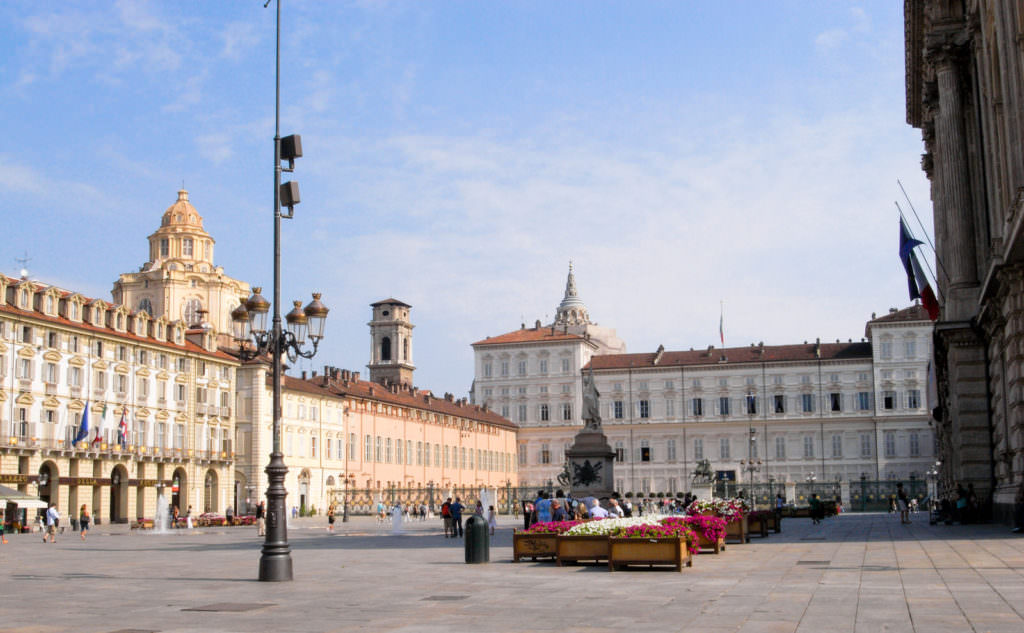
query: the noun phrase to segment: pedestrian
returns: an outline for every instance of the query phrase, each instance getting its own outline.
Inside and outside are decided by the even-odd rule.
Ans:
[[[558,522],[562,521],[566,521],[568,517],[565,509],[557,499],[552,502],[552,521]]]
[[[174,528],[178,528],[179,526],[178,520],[179,522],[180,510],[176,504],[173,508],[172,515],[173,519],[172,526]]]
[[[335,516],[335,512],[336,508],[333,502],[329,505],[327,513],[328,525],[328,531],[333,532],[334,530]]]
[[[443,523],[444,534],[446,538],[452,536],[452,519],[451,512],[452,498],[448,497],[441,507],[441,515]]]
[[[822,510],[821,502],[817,494],[813,494],[809,502],[809,512],[812,523],[816,525],[821,522]]]
[[[192,505],[189,505],[186,512],[186,526],[189,530],[193,528],[192,509]]]
[[[910,524],[911,522],[909,516],[909,500],[906,491],[904,490],[902,482],[897,483],[897,501],[900,514],[901,524]]]
[[[549,522],[552,520],[551,515],[551,501],[547,492],[542,490],[538,492],[538,497],[534,504],[535,518],[535,522]]]
[[[494,535],[497,524],[495,507],[493,505],[489,505],[487,520],[490,530],[490,535],[493,536]]]
[[[48,536],[53,544],[56,542],[56,535],[59,524],[60,515],[55,503],[51,503],[46,513],[45,521],[46,523],[46,531],[43,537],[43,543],[47,542]]]
[[[624,511],[621,507],[616,499],[613,498],[609,500],[610,507],[609,510],[609,515],[613,518],[624,518]]]
[[[86,536],[89,528],[90,516],[86,505],[82,504],[79,515],[80,536],[82,541],[86,541]]]
[[[226,516],[227,524],[230,526],[234,524],[233,522],[234,514],[233,507],[229,505],[226,509]]]
[[[265,536],[265,506],[263,501],[260,501],[256,507],[256,513],[257,535],[260,536]]]
[[[5,512],[1,507],[0,509],[0,544],[7,544],[8,542],[5,536],[5,528],[4,526],[6,517]]]
[[[453,537],[456,535],[461,538],[464,534],[462,522],[462,512],[464,508],[459,497],[456,497],[454,502],[450,505],[449,510],[451,514]]]

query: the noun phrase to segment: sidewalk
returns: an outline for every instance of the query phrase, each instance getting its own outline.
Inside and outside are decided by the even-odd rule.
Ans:
[[[1024,541],[1001,526],[927,526],[927,516],[919,513],[908,527],[889,514],[845,514],[816,527],[806,519],[785,519],[782,534],[730,547],[720,555],[701,555],[682,573],[657,570],[608,573],[606,566],[557,566],[551,563],[510,563],[512,518],[505,518],[491,545],[491,565],[464,565],[461,539],[443,539],[439,520],[410,522],[400,537],[370,518],[354,517],[328,534],[324,518],[297,519],[289,527],[296,579],[288,584],[256,582],[260,543],[253,528],[207,528],[160,534],[128,532],[127,526],[100,526],[84,543],[68,532],[54,545],[41,543],[38,535],[18,535],[0,549],[0,561],[6,573],[0,576],[0,631],[246,631],[618,631],[751,632],[1002,631],[1018,633],[1024,629]]]

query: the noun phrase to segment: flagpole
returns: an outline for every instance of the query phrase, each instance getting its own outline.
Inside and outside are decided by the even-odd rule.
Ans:
[[[939,285],[936,273],[932,269],[926,257],[925,260],[925,266],[935,283],[936,289],[938,290]],[[907,225],[906,217],[903,212],[898,202],[894,202],[899,212],[900,217],[906,227],[908,232],[912,238],[916,239]],[[941,263],[938,258],[937,251],[936,253],[933,246],[932,248],[935,258],[937,267],[941,269]],[[948,275],[946,274],[944,268],[942,271],[948,280]],[[926,232],[925,237],[930,240]]]

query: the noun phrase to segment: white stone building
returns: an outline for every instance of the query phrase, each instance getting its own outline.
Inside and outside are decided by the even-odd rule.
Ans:
[[[679,492],[687,490],[695,461],[706,457],[720,476],[740,482],[786,482],[923,478],[934,461],[934,442],[925,401],[932,326],[922,308],[916,306],[869,320],[863,341],[714,349],[628,354],[610,329],[612,346],[588,334],[590,316],[575,292],[572,270],[556,323],[521,329],[474,343],[476,373],[472,397],[520,425],[518,452],[520,484],[540,486],[556,478],[564,463],[564,454],[581,426],[581,371],[593,369],[600,393],[604,430],[618,455],[614,487],[620,492]],[[566,325],[563,320],[567,304],[574,310],[578,321]]]

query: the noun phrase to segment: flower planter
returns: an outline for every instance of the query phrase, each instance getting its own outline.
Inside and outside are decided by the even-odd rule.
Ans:
[[[708,539],[701,532],[696,532],[698,543],[702,551],[707,549],[712,550],[714,554],[718,554],[726,549],[726,543],[724,537],[717,540]]]
[[[671,565],[680,573],[684,567],[692,566],[692,556],[688,550],[685,537],[678,537],[660,538],[624,538],[612,537],[608,538],[608,564],[610,572],[631,565],[646,565],[650,567],[657,565]]]
[[[518,562],[522,558],[529,558],[534,561],[543,558],[555,559],[557,555],[556,541],[558,537],[555,533],[541,534],[517,533],[513,534],[513,562]]]
[[[748,525],[748,535],[752,536],[767,537],[768,533],[768,517],[770,513],[762,513],[753,513],[747,517]]]
[[[568,562],[591,561],[599,562],[609,560],[609,537],[605,535],[559,535],[556,542],[557,552],[557,561],[560,566]]]
[[[749,530],[747,517],[745,517],[728,522],[726,528],[726,535],[725,539],[727,543],[737,542],[741,544],[749,542]]]

